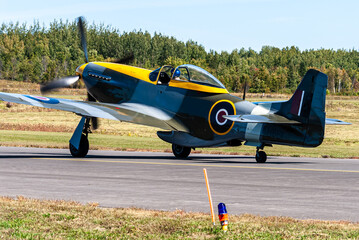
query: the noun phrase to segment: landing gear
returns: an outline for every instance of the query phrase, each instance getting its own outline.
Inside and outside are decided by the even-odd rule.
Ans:
[[[80,141],[79,148],[77,149],[70,143],[69,142],[69,147],[71,155],[74,157],[78,158],[82,158],[86,156],[88,152],[89,148],[89,144],[88,137],[84,134],[82,134]]]
[[[257,149],[256,154],[256,159],[257,163],[265,163],[267,159],[267,155],[264,151],[260,151],[258,147]]]
[[[187,158],[189,155],[191,151],[191,148],[190,147],[186,147],[175,144],[172,144],[172,148],[173,154],[174,154],[176,158]]]
[[[90,118],[88,118],[82,117],[82,118],[77,127],[71,139],[70,138],[69,149],[72,156],[78,158],[82,158],[86,156],[88,152],[89,148],[88,133],[91,133],[90,126]]]

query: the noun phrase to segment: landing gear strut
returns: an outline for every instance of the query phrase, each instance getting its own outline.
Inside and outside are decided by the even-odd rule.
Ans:
[[[267,159],[267,155],[264,151],[260,151],[263,150],[263,146],[262,148],[257,147],[256,155],[256,159],[257,163],[265,163]]]
[[[90,126],[90,118],[87,118],[83,117],[77,127],[71,139],[70,138],[69,148],[70,152],[73,157],[80,158],[84,157],[87,155],[89,148],[88,133],[91,133]]]
[[[191,151],[191,148],[190,147],[186,147],[175,144],[172,144],[172,148],[173,154],[174,154],[176,158],[187,158],[189,155]]]

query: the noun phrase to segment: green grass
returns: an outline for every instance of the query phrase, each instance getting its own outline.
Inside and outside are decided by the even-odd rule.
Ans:
[[[297,220],[285,217],[262,217],[245,214],[239,216],[229,215],[229,230],[225,233],[221,231],[218,220],[216,226],[212,227],[210,215],[201,213],[187,213],[179,210],[170,212],[136,209],[108,208],[99,208],[94,202],[85,205],[74,202],[37,200],[20,197],[16,199],[0,197],[0,239],[359,239],[359,223],[310,220]]]

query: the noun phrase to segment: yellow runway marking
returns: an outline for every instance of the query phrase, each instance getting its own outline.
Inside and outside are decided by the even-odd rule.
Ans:
[[[290,168],[268,167],[264,167],[246,166],[242,166],[234,165],[236,166],[220,165],[205,164],[177,163],[173,163],[151,162],[129,161],[117,160],[116,162],[115,160],[83,159],[72,159],[52,158],[33,158],[31,159],[40,160],[65,161],[84,162],[91,162],[110,163],[114,163],[137,164],[141,164],[158,165],[181,166],[187,166],[206,167],[229,168],[255,169],[279,170],[305,171],[322,172],[329,172],[352,173],[359,173],[359,171],[351,170],[341,170],[321,169],[317,169],[295,168]]]

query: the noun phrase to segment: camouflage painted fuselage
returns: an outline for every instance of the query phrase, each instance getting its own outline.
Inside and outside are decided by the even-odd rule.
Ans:
[[[129,122],[157,127],[168,131],[159,131],[158,136],[165,141],[183,146],[194,147],[206,147],[224,144],[231,145],[237,145],[243,142],[256,147],[273,144],[278,144],[313,147],[320,145],[323,139],[325,115],[323,98],[325,103],[326,78],[324,74],[311,77],[319,80],[313,81],[307,86],[302,83],[302,92],[300,104],[296,99],[296,93],[291,100],[284,102],[253,103],[243,100],[228,93],[226,89],[198,84],[190,82],[177,81],[173,79],[167,84],[159,84],[158,78],[151,80],[149,70],[117,64],[107,63],[89,63],[79,67],[77,71],[83,79],[90,94],[100,102],[112,104],[114,109],[123,115],[127,115]],[[225,119],[222,115],[246,115],[251,114],[260,115],[276,113],[298,121],[302,124],[291,125],[285,124],[248,123],[235,122]],[[127,109],[116,108],[115,104],[132,106]],[[296,112],[299,104],[302,109]],[[133,111],[131,107],[136,107],[137,111]]]

